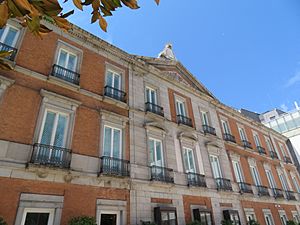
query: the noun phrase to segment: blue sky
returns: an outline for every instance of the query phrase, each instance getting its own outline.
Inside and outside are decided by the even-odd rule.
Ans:
[[[141,8],[133,11],[125,8],[120,9],[114,13],[114,16],[108,19],[109,25],[107,34],[101,31],[97,24],[89,25],[89,9],[85,8],[84,13],[77,13],[70,17],[70,21],[124,50],[129,53],[155,57],[162,49],[167,42],[171,42],[177,58],[219,99],[224,103],[235,108],[246,108],[258,112],[262,112],[275,107],[292,109],[294,100],[300,102],[300,0],[180,0],[161,0],[161,4],[157,7],[153,0],[139,0]]]

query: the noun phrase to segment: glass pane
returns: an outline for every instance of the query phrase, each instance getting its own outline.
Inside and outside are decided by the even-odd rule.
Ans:
[[[113,87],[113,73],[111,71],[107,71],[106,84],[107,85],[111,87]]]
[[[147,88],[146,91],[146,102],[151,102],[150,90]]]
[[[168,213],[167,212],[163,212],[162,211],[161,216],[162,221],[168,221]]]
[[[157,104],[156,99],[156,94],[154,90],[151,90],[151,99],[153,104]]]
[[[121,138],[121,131],[116,129],[114,129],[113,145],[113,157],[116,158],[120,158],[120,154]]]
[[[190,166],[189,164],[190,170],[191,172],[195,172],[195,168],[193,154],[192,150],[191,149],[188,153],[189,159]]]
[[[104,134],[104,148],[103,155],[105,156],[109,156],[110,158],[111,154],[111,141],[112,129],[108,127],[105,127]]]
[[[9,29],[7,34],[4,40],[4,44],[14,47],[14,44],[16,36],[17,36],[18,30],[11,27],[7,28]]]
[[[115,214],[101,214],[101,218],[100,225],[116,225],[117,223],[117,215]]]
[[[53,112],[49,112],[48,110],[46,117],[44,126],[42,134],[40,143],[43,144],[47,145],[51,145],[51,141],[53,129],[55,117],[56,114]]]
[[[155,161],[154,150],[154,140],[149,140],[149,144],[150,156],[151,165],[153,165]]]
[[[2,36],[5,28],[1,28],[3,29],[0,29],[0,41],[2,38]]]
[[[49,213],[27,213],[26,215],[25,224],[23,225],[48,225]]]
[[[60,52],[58,60],[58,65],[62,67],[65,67],[66,66],[67,56],[67,52],[61,49]]]
[[[188,159],[188,154],[186,149],[184,152],[184,161],[186,168],[186,172],[190,172],[189,169],[190,169]]]
[[[69,58],[67,66],[67,69],[74,71],[76,70],[76,65],[77,57],[75,55],[69,54]]]
[[[156,160],[157,164],[155,165],[159,166],[163,166],[162,155],[161,143],[160,141],[156,141]]]
[[[206,214],[207,225],[212,225],[211,214],[209,213]]]
[[[61,147],[66,147],[64,146],[65,142],[65,133],[67,122],[67,117],[62,115],[59,115],[57,127],[54,142],[54,146]]]
[[[169,215],[169,225],[176,225],[176,216],[175,212],[170,212]]]
[[[120,86],[121,81],[120,83],[121,78],[120,75],[114,74],[114,86],[113,87],[119,90],[121,89]]]

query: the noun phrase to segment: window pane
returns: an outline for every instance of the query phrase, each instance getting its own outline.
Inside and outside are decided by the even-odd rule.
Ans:
[[[49,112],[48,110],[46,117],[43,131],[42,132],[41,140],[41,144],[50,145],[51,145],[51,140],[53,129],[55,117],[56,114],[53,112]]]
[[[117,89],[121,89],[120,86],[121,81],[120,83],[121,78],[120,75],[115,74],[114,77],[114,86],[113,87]]]
[[[189,172],[190,166],[189,168],[188,155],[187,150],[185,150],[184,153],[184,161],[186,168],[186,172]]]
[[[154,140],[149,140],[149,144],[150,156],[151,164],[152,166],[155,160],[154,157],[155,159],[154,154]]]
[[[191,150],[189,151],[188,152],[189,160],[190,166],[189,164],[190,170],[191,172],[195,172],[195,168],[193,154],[192,150]]]
[[[16,38],[18,32],[19,31],[11,27],[7,28],[9,29],[7,34],[4,40],[4,44],[14,47],[15,38]]]
[[[150,89],[146,88],[146,102],[151,102]]]
[[[54,146],[61,147],[65,147],[64,145],[65,137],[65,133],[67,122],[67,117],[62,115],[59,115],[57,127],[54,142]]]
[[[156,156],[157,166],[163,166],[162,155],[161,143],[160,141],[156,141]]]
[[[3,29],[0,29],[0,39],[2,39],[2,36],[5,28],[1,28]]]
[[[111,141],[112,129],[108,127],[105,127],[104,136],[104,148],[103,155],[105,156],[109,156],[110,158],[111,154]]]
[[[69,58],[67,66],[67,69],[74,71],[76,70],[76,65],[77,57],[75,55],[69,54]]]
[[[113,157],[116,158],[120,158],[120,153],[121,137],[121,132],[120,130],[114,129],[113,147]]]
[[[58,65],[62,67],[65,67],[66,66],[67,56],[67,52],[61,49],[60,52],[58,61]]]
[[[156,92],[153,90],[151,90],[151,99],[153,104],[157,104],[156,97]]]
[[[50,213],[28,213],[26,214],[25,225],[46,225],[48,224],[49,214]]]
[[[101,214],[101,218],[100,225],[116,225],[117,223],[117,215],[115,214]]]

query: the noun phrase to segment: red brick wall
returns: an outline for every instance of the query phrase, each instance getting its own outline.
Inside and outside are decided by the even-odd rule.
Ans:
[[[21,193],[42,194],[64,196],[64,207],[63,207],[61,224],[66,225],[72,217],[83,216],[83,215],[96,217],[96,200],[99,199],[120,200],[127,201],[127,224],[130,224],[129,220],[130,216],[129,209],[130,211],[130,200],[129,202],[130,195],[128,190],[115,189],[106,187],[105,188],[95,187],[84,185],[65,184],[39,181],[34,181],[18,179],[0,178],[0,197],[1,201],[0,208],[0,214],[7,221],[8,225],[14,225]]]

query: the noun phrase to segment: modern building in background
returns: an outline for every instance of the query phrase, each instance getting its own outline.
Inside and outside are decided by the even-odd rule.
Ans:
[[[0,33],[1,49],[10,49],[15,53],[6,60],[14,67],[14,71],[0,71],[0,215],[11,225],[66,225],[71,218],[85,215],[95,217],[98,225],[142,225],[154,222],[158,225],[184,225],[196,219],[207,225],[220,225],[222,220],[232,220],[235,225],[245,225],[250,220],[256,220],[263,225],[285,225],[287,220],[300,221],[300,177],[286,143],[288,138],[222,103],[189,72],[175,57],[171,45],[167,45],[157,58],[131,55],[75,26],[71,32],[63,32],[51,24],[46,24],[54,31],[40,40],[12,20]]]

